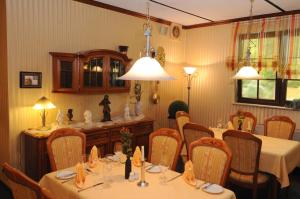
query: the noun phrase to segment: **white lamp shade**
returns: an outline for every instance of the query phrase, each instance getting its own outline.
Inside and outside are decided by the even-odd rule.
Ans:
[[[252,80],[261,79],[261,77],[258,73],[256,69],[251,66],[243,66],[243,67],[239,69],[239,71],[235,74],[237,75],[233,76],[233,79],[245,79]]]
[[[195,73],[196,71],[196,67],[184,67],[184,71],[187,75],[191,75]]]
[[[128,72],[122,76],[117,79],[124,80],[169,80],[173,80],[175,79],[171,76],[162,68],[157,60],[150,57],[142,57],[136,61]]]

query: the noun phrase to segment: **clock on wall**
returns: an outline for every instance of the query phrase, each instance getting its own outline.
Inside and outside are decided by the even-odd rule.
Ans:
[[[176,39],[180,38],[181,34],[181,30],[182,30],[181,26],[176,24],[173,24],[171,27],[171,32],[170,30],[171,34],[171,37],[175,39]]]

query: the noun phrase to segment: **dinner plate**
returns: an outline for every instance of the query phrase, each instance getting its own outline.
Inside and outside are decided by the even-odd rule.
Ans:
[[[160,166],[156,165],[154,166],[150,166],[150,168],[146,169],[147,172],[152,173],[160,173],[161,171],[161,170]]]
[[[223,192],[224,190],[225,189],[221,186],[216,184],[205,183],[207,184],[205,184],[202,186],[202,190],[208,193],[215,194],[219,194]]]
[[[56,177],[59,179],[64,180],[73,178],[76,174],[74,171],[68,170],[62,170],[64,171],[59,171],[56,173]]]

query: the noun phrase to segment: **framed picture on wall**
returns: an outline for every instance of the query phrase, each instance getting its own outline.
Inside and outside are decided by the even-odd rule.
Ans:
[[[42,73],[40,72],[27,72],[21,71],[20,74],[20,88],[41,88],[42,86]]]

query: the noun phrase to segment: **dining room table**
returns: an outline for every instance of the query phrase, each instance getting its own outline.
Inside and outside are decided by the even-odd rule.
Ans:
[[[259,168],[260,171],[268,173],[274,175],[280,184],[281,188],[288,187],[290,184],[289,179],[289,175],[295,168],[300,166],[300,141],[282,139],[278,138],[265,136],[264,135],[252,134],[262,140],[262,144],[260,157]],[[222,139],[222,134],[228,129],[216,128],[209,128],[214,132],[215,138]]]
[[[46,188],[51,191],[56,198],[67,199],[120,199],[118,198],[127,199],[151,199],[155,198],[160,199],[164,198],[181,199],[236,199],[235,194],[230,190],[223,188],[221,193],[216,194],[208,193],[203,188],[189,185],[184,180],[181,174],[168,169],[165,173],[153,173],[145,172],[145,180],[149,183],[147,187],[139,187],[137,184],[140,179],[141,168],[139,167],[132,166],[132,171],[140,177],[134,180],[128,180],[124,178],[125,165],[119,162],[112,162],[111,172],[107,172],[105,169],[107,163],[100,161],[97,167],[86,173],[86,178],[84,187],[79,188],[75,185],[74,178],[67,180],[62,180],[57,178],[57,171],[49,173],[43,176],[39,183],[41,186]],[[151,163],[147,163],[145,168],[151,167]],[[198,180],[197,184],[204,184],[205,182]],[[66,169],[68,170],[74,171],[75,167]],[[162,174],[165,179],[166,180],[162,181]],[[89,189],[82,190],[86,186]]]

